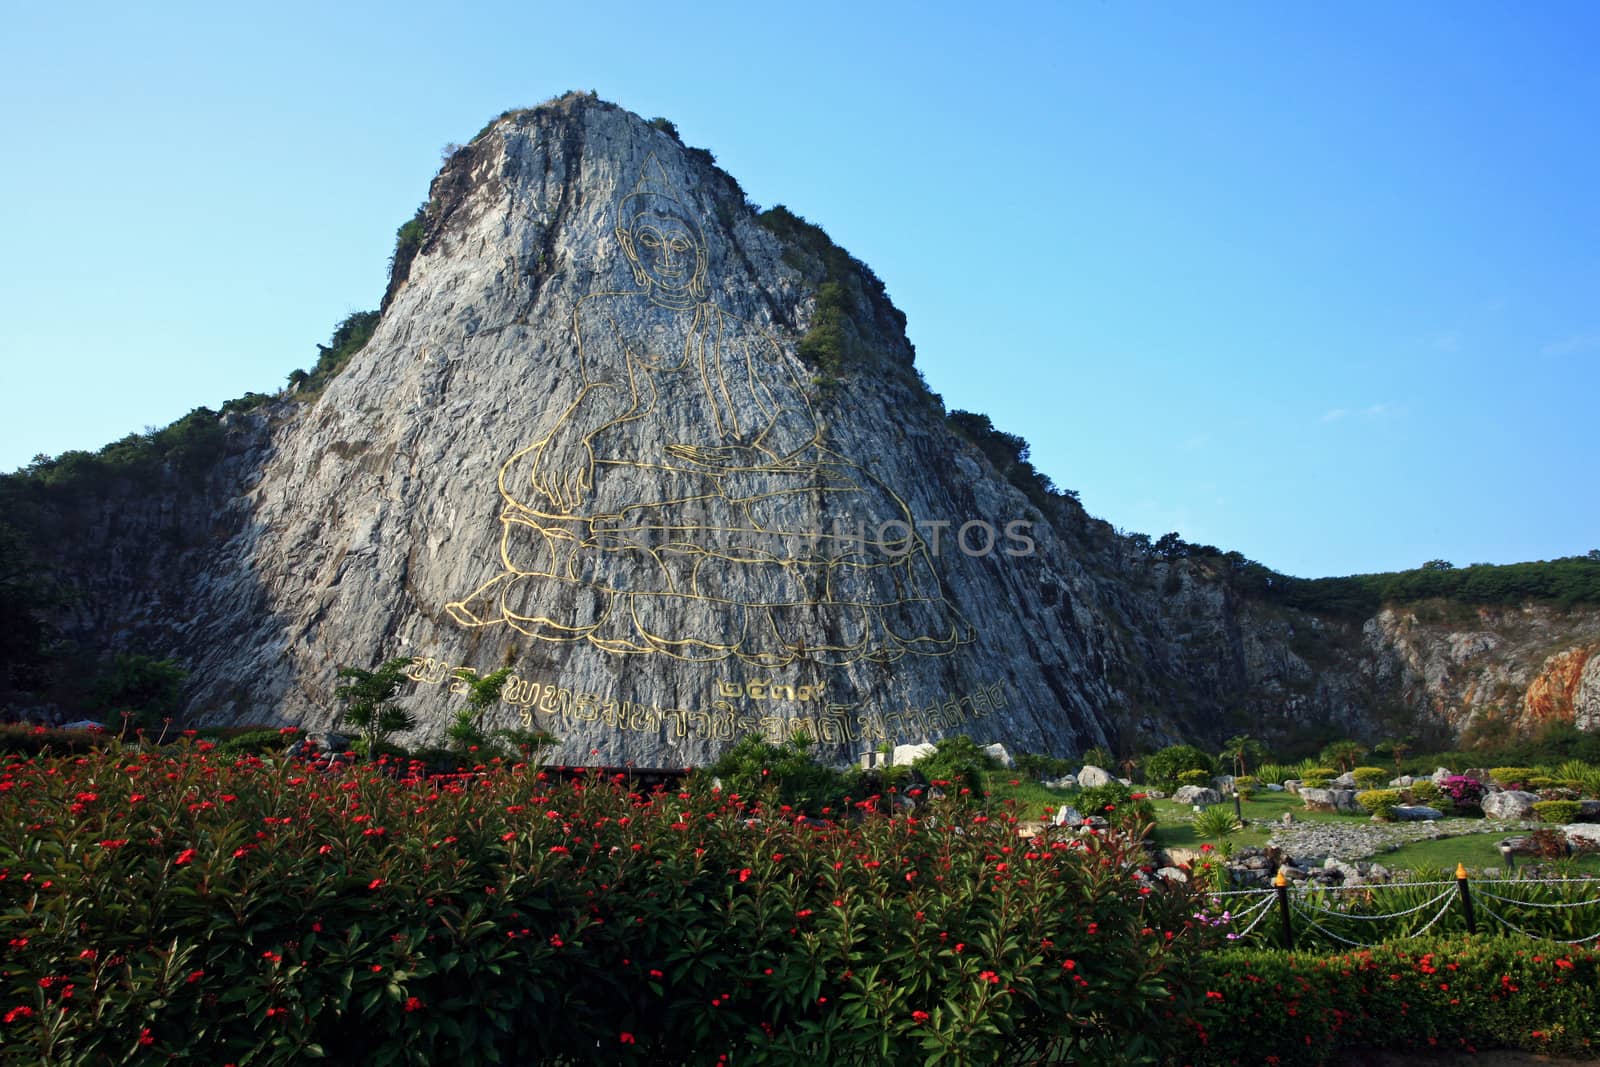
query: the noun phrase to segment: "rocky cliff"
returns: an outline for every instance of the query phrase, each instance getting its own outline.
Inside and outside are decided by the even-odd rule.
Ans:
[[[419,219],[419,238],[398,257],[374,337],[318,395],[289,395],[226,423],[215,463],[196,483],[106,487],[51,514],[59,532],[36,550],[79,596],[63,627],[94,648],[134,648],[180,659],[191,671],[190,712],[211,721],[335,724],[335,670],[407,656],[422,735],[436,738],[462,700],[454,669],[514,670],[491,726],[535,725],[562,737],[564,759],[663,766],[702,762],[747,732],[781,739],[802,728],[840,754],[959,731],[1057,754],[1235,732],[1370,734],[1416,716],[1454,732],[1484,713],[1600,726],[1600,615],[1543,609],[1434,620],[1390,609],[1362,625],[1251,599],[1204,562],[1152,559],[1065,497],[1004,477],[980,448],[948,428],[942,405],[916,374],[903,320],[872,273],[788,211],[757,212],[705,152],[684,147],[670,129],[584,95],[501,117],[445,163]]]

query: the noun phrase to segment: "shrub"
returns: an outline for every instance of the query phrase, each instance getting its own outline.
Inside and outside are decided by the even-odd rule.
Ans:
[[[1537,829],[1527,836],[1526,850],[1540,859],[1551,860],[1564,859],[1569,853],[1569,846],[1565,834],[1558,830],[1546,829]]]
[[[1523,784],[1535,775],[1534,769],[1530,767],[1512,767],[1508,766],[1492,768],[1490,772],[1491,776],[1497,784],[1506,789]]]
[[[1203,771],[1207,779],[1215,773],[1215,763],[1209,755],[1196,747],[1188,745],[1175,745],[1161,750],[1148,757],[1143,764],[1143,770],[1147,781],[1165,788],[1170,788],[1176,784],[1184,771]]]
[[[1081,789],[1072,802],[1082,815],[1104,817],[1114,826],[1135,833],[1141,833],[1156,822],[1154,808],[1142,793],[1136,793],[1117,781],[1103,786]]]
[[[938,780],[952,782],[978,792],[984,788],[984,773],[998,767],[997,761],[968,736],[957,734],[935,743],[935,751],[916,760],[912,766],[931,781]]]
[[[1323,765],[1302,768],[1300,777],[1304,780],[1319,780],[1325,783],[1340,774],[1335,768]]]
[[[1257,781],[1253,776],[1246,775],[1236,777],[1234,781],[1234,789],[1241,797],[1248,798],[1255,792]]]
[[[1178,773],[1177,782],[1180,786],[1192,785],[1199,786],[1208,786],[1212,777],[1204,770],[1189,770]]]
[[[1109,770],[1114,769],[1116,765],[1115,755],[1102,746],[1094,746],[1081,754],[1079,758],[1080,766],[1094,766]]]
[[[1548,823],[1563,824],[1575,822],[1581,811],[1581,804],[1574,800],[1546,800],[1536,802],[1531,806],[1535,816],[1540,822]]]
[[[1192,823],[1197,836],[1208,839],[1217,839],[1224,838],[1241,829],[1242,825],[1235,815],[1231,804],[1220,804],[1210,806],[1192,816]]]
[[[353,763],[330,779],[290,760],[273,767],[188,748],[174,754],[113,752],[1,764],[0,847],[10,875],[0,883],[8,942],[0,989],[7,1063],[257,1063],[707,1063],[713,1051],[735,1063],[956,1063],[1175,1063],[1184,1053],[1187,1017],[1206,1010],[1206,967],[1185,922],[1204,903],[1193,888],[1156,882],[1128,892],[1143,851],[1121,834],[1085,835],[1068,843],[1020,842],[1004,808],[952,793],[911,817],[870,816],[819,825],[783,816],[766,796],[742,800],[703,788],[637,793],[617,779],[556,780],[530,767],[498,763],[470,779],[427,779]]]
[[[1362,766],[1353,769],[1352,774],[1357,788],[1367,790],[1379,789],[1385,786],[1393,776],[1390,771],[1383,768]]]
[[[1390,789],[1376,789],[1359,792],[1356,797],[1357,803],[1374,816],[1385,820],[1392,819],[1395,807],[1400,804],[1401,796],[1400,790]]]
[[[1257,768],[1255,777],[1262,783],[1280,784],[1288,779],[1298,777],[1297,769],[1290,765],[1270,763],[1261,765]]]
[[[218,754],[230,756],[243,756],[248,755],[261,756],[281,753],[286,750],[291,742],[292,733],[286,733],[274,728],[262,728],[236,735],[218,745]]]
[[[815,763],[809,756],[813,741],[803,736],[792,737],[780,745],[775,745],[756,735],[746,735],[714,763],[702,771],[702,775],[720,779],[725,793],[745,797],[754,797],[767,789],[774,789],[778,802],[801,812],[818,814],[841,803],[848,787],[844,774]]]
[[[1413,782],[1405,791],[1414,803],[1436,807],[1446,802],[1440,786],[1428,779],[1420,779]]]
[[[1074,765],[1072,761],[1047,755],[1031,753],[1020,753],[1014,757],[1017,770],[1035,779],[1058,778],[1071,773]]]
[[[1427,938],[1334,955],[1233,948],[1212,959],[1214,1001],[1225,1017],[1206,1026],[1185,1059],[1198,1066],[1261,1062],[1263,1049],[1273,1050],[1276,1062],[1288,1066],[1361,1061],[1360,1050],[1455,1049],[1463,1053],[1496,1046],[1553,1054],[1586,1052],[1600,1027],[1600,1010],[1591,992],[1600,982],[1600,950],[1510,939],[1461,937],[1452,939]]]
[[[1486,790],[1482,783],[1472,778],[1461,775],[1452,775],[1445,778],[1439,785],[1441,792],[1450,799],[1452,803],[1458,807],[1474,807],[1479,806]]]
[[[1301,781],[1301,788],[1320,789],[1324,789],[1329,787],[1330,779],[1323,777],[1311,777]]]

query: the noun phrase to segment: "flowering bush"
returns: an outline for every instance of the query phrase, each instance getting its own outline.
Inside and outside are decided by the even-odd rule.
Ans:
[[[1213,1001],[1227,1022],[1198,1032],[1203,1046],[1177,1061],[1195,1064],[1324,1064],[1357,1049],[1445,1049],[1474,1052],[1481,1048],[1504,1047],[1554,1053],[1592,1051],[1600,1034],[1600,1005],[1592,991],[1600,985],[1600,949],[1516,940],[1462,937],[1420,940],[1334,955],[1292,954],[1277,950],[1233,949],[1218,954]]]
[[[225,759],[207,743],[173,750],[7,758],[0,766],[0,906],[8,941],[0,950],[0,1042],[15,1061],[63,1063],[252,1062],[705,1063],[719,1055],[741,1062],[1169,1062],[1209,1007],[1191,914],[1201,910],[1194,889],[1144,877],[1136,844],[1124,833],[1020,839],[1017,813],[953,790],[909,815],[877,815],[873,796],[801,820],[771,793],[752,798],[706,787],[643,793],[621,776],[567,781],[525,765],[493,761],[471,774],[423,777],[418,766]]]
[[[1439,784],[1442,794],[1450,799],[1456,807],[1478,807],[1487,790],[1485,786],[1476,779],[1460,775],[1452,775],[1447,777]]]

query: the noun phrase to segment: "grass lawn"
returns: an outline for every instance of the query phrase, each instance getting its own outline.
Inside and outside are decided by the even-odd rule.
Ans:
[[[1443,871],[1452,877],[1457,863],[1462,863],[1470,870],[1480,870],[1487,867],[1504,868],[1505,864],[1495,844],[1504,835],[1499,833],[1480,833],[1406,844],[1392,852],[1378,854],[1371,858],[1391,870],[1409,869],[1432,874]],[[1588,853],[1569,861],[1577,873],[1600,874],[1600,854]],[[1518,867],[1538,862],[1529,857],[1516,857]]]

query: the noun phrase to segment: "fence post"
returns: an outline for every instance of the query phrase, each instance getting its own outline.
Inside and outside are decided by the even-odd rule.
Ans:
[[[1274,879],[1274,886],[1276,891],[1281,921],[1284,944],[1285,949],[1291,951],[1295,948],[1291,920],[1291,912],[1288,891],[1288,879],[1280,868]]]
[[[1468,885],[1468,875],[1463,863],[1458,863],[1456,878],[1466,926],[1468,934],[1476,934],[1476,924],[1473,904]]]

